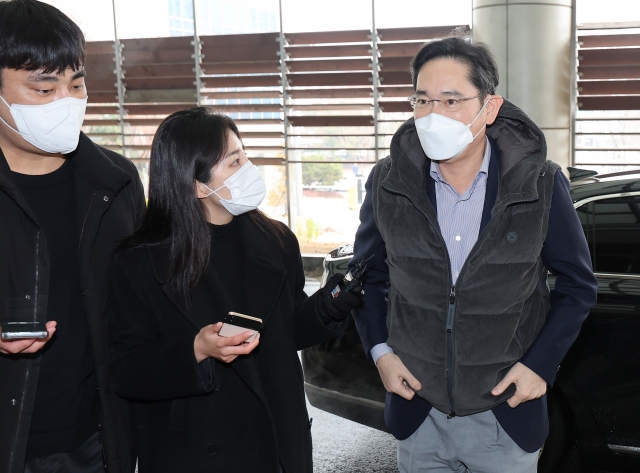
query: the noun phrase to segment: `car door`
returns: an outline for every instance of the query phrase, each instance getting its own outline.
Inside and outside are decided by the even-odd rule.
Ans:
[[[595,274],[598,280],[598,299],[582,329],[578,339],[561,366],[578,388],[610,449],[622,453],[640,454],[640,201],[640,192],[593,197],[577,205],[577,210],[588,242]]]
[[[376,367],[367,358],[353,320],[349,316],[346,329],[340,336],[302,351],[301,356],[305,381],[305,390],[310,403],[314,406],[338,416],[381,430],[386,430],[384,419],[384,406],[386,393]],[[323,286],[330,277],[337,273],[345,274],[349,271],[348,264],[353,255],[353,244],[333,250],[325,259],[324,264],[325,270],[322,283]]]

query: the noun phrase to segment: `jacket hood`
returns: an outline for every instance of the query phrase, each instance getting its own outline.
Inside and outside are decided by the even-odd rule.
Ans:
[[[540,170],[545,162],[547,151],[545,138],[542,132],[529,117],[517,106],[505,99],[493,124],[487,127],[486,133],[496,147],[500,158],[500,177],[507,175],[517,164],[526,160],[530,165]],[[404,155],[421,170],[428,159],[420,144],[415,127],[414,118],[410,118],[395,133],[391,143],[391,158],[392,162]]]

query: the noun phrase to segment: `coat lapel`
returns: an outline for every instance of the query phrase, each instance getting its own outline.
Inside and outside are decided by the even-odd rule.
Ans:
[[[90,254],[104,215],[111,205],[114,199],[125,186],[131,182],[131,177],[124,171],[111,162],[99,148],[85,135],[81,133],[77,149],[69,155],[74,164],[76,175],[76,210],[80,235],[79,248],[80,270],[84,279],[88,278],[90,274],[85,274],[90,265]]]
[[[284,282],[287,273],[282,260],[282,249],[275,247],[278,243],[272,238],[267,238],[263,231],[256,226],[248,215],[237,217],[244,250],[243,273],[245,298],[244,303],[244,309],[247,315],[262,319],[264,327],[268,321],[282,292]]]
[[[189,321],[198,328],[202,328],[189,316],[189,312],[186,307],[170,289],[168,282],[166,280],[167,271],[169,260],[169,248],[165,245],[160,245],[150,249],[151,263],[156,280],[161,286],[163,292],[167,297],[182,314],[189,319]]]
[[[244,290],[244,308],[245,314],[262,319],[263,327],[268,323],[282,292],[286,274],[281,257],[282,249],[268,245],[274,240],[268,237],[256,226],[248,215],[238,217],[239,232],[242,239],[244,254],[243,268]],[[254,354],[237,358],[231,365],[236,372],[255,393],[264,405],[268,414],[270,412],[263,389]],[[278,245],[274,241],[273,245]]]

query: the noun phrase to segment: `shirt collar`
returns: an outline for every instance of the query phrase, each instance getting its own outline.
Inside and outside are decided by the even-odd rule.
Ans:
[[[488,175],[489,165],[491,153],[491,146],[488,137],[485,136],[485,151],[482,163],[476,179],[482,174]],[[430,168],[430,174],[433,179],[440,182],[446,182],[443,177],[438,163],[437,161],[431,161]]]

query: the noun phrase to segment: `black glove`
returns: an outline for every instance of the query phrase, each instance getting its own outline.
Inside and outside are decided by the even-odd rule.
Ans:
[[[336,320],[340,321],[344,319],[350,314],[352,309],[356,308],[359,305],[362,298],[362,287],[358,285],[349,291],[340,291],[335,299],[331,294],[333,290],[344,278],[343,274],[337,273],[333,275],[322,289],[324,295],[323,300],[323,304],[326,310],[326,314],[323,314],[323,319],[327,322],[331,320]]]

